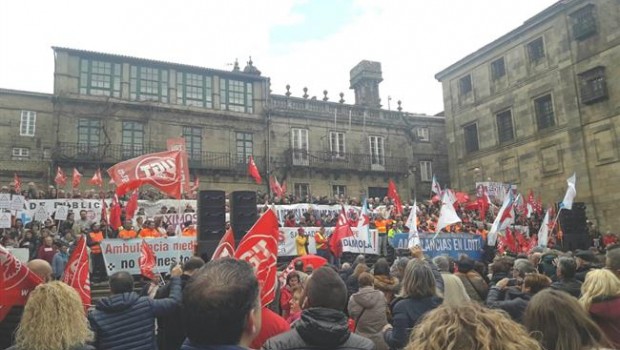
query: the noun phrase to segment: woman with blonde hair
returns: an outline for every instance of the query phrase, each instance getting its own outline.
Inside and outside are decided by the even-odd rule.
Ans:
[[[8,350],[93,350],[95,348],[86,344],[93,340],[93,334],[89,328],[83,305],[79,295],[73,288],[59,281],[54,281],[37,286],[30,294],[24,310],[20,324],[16,332],[16,343]]]
[[[547,289],[538,293],[531,298],[524,315],[524,324],[532,336],[538,340],[543,348],[549,350],[566,350],[601,349],[608,344],[602,331],[574,297],[564,291],[551,289]]]
[[[596,269],[589,271],[581,288],[581,297],[579,301],[590,316],[598,325],[616,348],[620,348],[620,281],[612,271],[605,269]]]
[[[524,327],[513,321],[501,311],[486,308],[477,303],[468,303],[458,306],[442,306],[428,313],[417,327],[413,330],[406,350],[415,350],[419,349],[434,350],[455,349],[453,350],[467,349],[490,350],[540,350],[541,348],[537,342],[529,336]]]

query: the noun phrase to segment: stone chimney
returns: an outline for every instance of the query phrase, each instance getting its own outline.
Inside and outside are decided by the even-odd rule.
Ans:
[[[355,91],[355,105],[365,106],[372,108],[381,108],[379,93],[379,83],[383,80],[382,78],[381,63],[365,60],[363,60],[350,71],[350,88]]]

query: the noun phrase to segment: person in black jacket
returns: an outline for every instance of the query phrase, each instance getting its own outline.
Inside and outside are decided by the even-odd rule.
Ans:
[[[180,308],[167,315],[158,318],[158,330],[157,339],[160,350],[176,350],[180,348],[186,336],[185,328],[183,324],[183,317],[182,308]],[[204,266],[204,261],[198,257],[191,257],[183,266],[183,273],[181,276],[181,290],[184,290],[192,275],[197,271]],[[154,299],[161,299],[170,297],[171,282],[158,289]]]
[[[575,279],[576,267],[576,263],[574,259],[570,257],[562,257],[558,260],[556,273],[559,281],[551,283],[551,288],[563,291],[568,293],[576,298],[579,298],[581,294],[581,287],[582,283]]]
[[[346,286],[334,269],[327,267],[322,267],[314,271],[306,286],[301,318],[296,324],[295,329],[279,335],[270,339],[263,345],[262,349],[269,350],[286,350],[310,348],[340,350],[352,349],[369,350],[376,348],[374,343],[370,340],[350,332],[348,325],[348,319],[342,310],[346,307],[348,302]]]
[[[95,345],[97,349],[116,350],[148,350],[157,349],[157,345],[154,332],[155,318],[172,313],[178,308],[182,298],[180,277],[182,273],[181,266],[175,266],[171,272],[170,298],[155,300],[137,294],[133,290],[134,281],[131,275],[124,271],[114,273],[110,278],[109,282],[112,295],[99,301],[94,310],[89,313],[88,318],[92,329],[95,334]]]
[[[550,278],[542,274],[534,273],[525,276],[520,292],[515,290],[508,291],[508,285],[511,280],[507,278],[501,280],[494,286],[490,288],[486,301],[486,305],[491,308],[501,309],[507,312],[515,322],[522,323],[523,315],[531,297],[540,291],[550,286],[551,282]]]
[[[597,262],[596,256],[594,254],[591,250],[577,250],[576,255],[575,253],[577,269],[576,270],[575,278],[579,281],[583,282],[587,274],[590,270],[600,268],[600,266]]]

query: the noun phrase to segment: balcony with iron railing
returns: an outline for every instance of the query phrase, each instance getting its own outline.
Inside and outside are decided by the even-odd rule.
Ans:
[[[309,152],[305,150],[295,149],[289,149],[286,153],[287,166],[294,168],[301,168],[324,169],[336,171],[368,172],[387,173],[406,173],[408,170],[408,159],[404,157],[390,157],[382,155],[372,154],[366,154],[346,152],[342,153],[336,152]]]
[[[113,164],[145,154],[165,151],[165,148],[149,145],[120,145],[116,144],[100,145],[96,145],[73,143],[61,143],[52,151],[52,159],[57,162],[89,163],[108,164]],[[238,155],[224,152],[190,152],[188,154],[188,161],[190,169],[197,169],[227,171],[237,173],[243,173],[247,172],[247,159]],[[265,158],[260,156],[255,156],[254,160],[260,170],[265,168]]]

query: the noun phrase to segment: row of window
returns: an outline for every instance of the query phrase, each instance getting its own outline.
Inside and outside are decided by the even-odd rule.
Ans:
[[[533,99],[537,127],[539,131],[552,127],[556,124],[554,113],[553,102],[551,94],[546,95]],[[509,143],[515,139],[514,127],[512,113],[512,109],[506,109],[495,114],[498,138],[500,144]],[[465,149],[466,153],[472,153],[479,150],[479,146],[478,127],[477,122],[464,126]]]
[[[569,15],[571,21],[572,29],[572,34],[574,39],[580,41],[590,37],[597,33],[597,25],[594,5],[590,4]],[[533,65],[536,65],[542,62],[546,55],[543,37],[541,36],[531,41],[525,45],[525,49],[529,63]],[[489,67],[492,82],[502,79],[506,74],[506,66],[504,57],[500,57],[490,62]],[[473,90],[472,78],[470,74],[460,78],[458,82],[458,88],[459,96],[464,97],[468,97]]]
[[[176,72],[176,101],[172,101],[169,95],[169,71],[165,69],[150,67],[131,65],[130,70],[129,95],[131,100],[138,101],[153,101],[208,108],[213,108],[213,77],[209,75],[184,72]],[[122,64],[117,63],[85,59],[81,59],[80,70],[79,90],[81,94],[108,96],[117,98],[121,97]],[[248,113],[253,113],[253,94],[252,83],[237,80],[220,78],[220,109]]]

